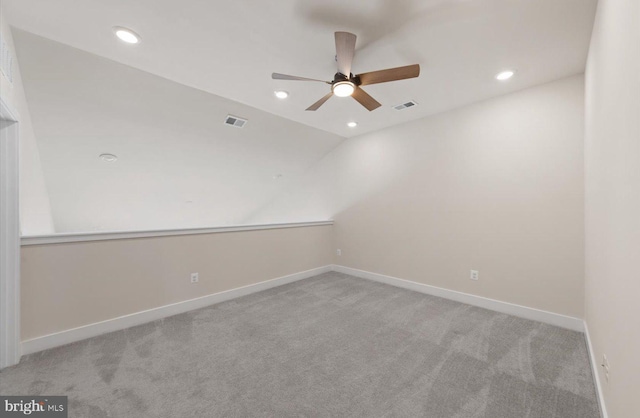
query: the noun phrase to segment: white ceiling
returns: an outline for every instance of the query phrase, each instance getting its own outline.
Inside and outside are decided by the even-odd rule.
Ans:
[[[51,205],[56,232],[132,230],[201,227],[244,224],[248,218],[295,182],[314,164],[344,140],[339,136],[306,126],[233,101],[176,83],[162,78],[20,30],[14,30],[13,34]],[[223,125],[226,114],[246,116],[250,122],[242,129]],[[97,157],[104,152],[119,156],[116,162],[104,162]]]
[[[376,1],[300,0],[246,0],[224,1],[188,0],[55,0],[2,0],[11,25],[189,86],[222,96],[304,124],[347,137],[383,128],[570,75],[583,72],[597,0],[380,0]],[[353,71],[357,73],[416,63],[422,65],[419,79],[369,86],[365,89],[384,106],[370,113],[350,98],[333,98],[317,112],[304,112],[305,108],[328,92],[328,86],[320,83],[290,82],[269,79],[272,71],[330,80],[335,72],[333,33],[336,29],[350,31],[358,35]],[[141,35],[142,43],[134,46],[122,44],[113,35],[112,26],[127,26]],[[500,69],[515,68],[518,75],[508,82],[499,84],[493,77]],[[390,107],[412,99],[420,106],[399,112]],[[276,88],[291,92],[290,98],[281,102],[272,95]],[[360,125],[354,129],[345,127],[351,119]]]

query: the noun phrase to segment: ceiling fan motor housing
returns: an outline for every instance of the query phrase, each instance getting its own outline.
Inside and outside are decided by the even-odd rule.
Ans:
[[[345,81],[349,81],[358,86],[361,84],[360,77],[351,73],[349,77],[339,72],[334,75],[334,79],[331,83],[332,85],[338,82]]]

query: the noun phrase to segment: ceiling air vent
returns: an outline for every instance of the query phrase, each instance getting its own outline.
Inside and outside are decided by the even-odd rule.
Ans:
[[[246,125],[248,121],[245,119],[230,115],[227,115],[224,122],[227,125],[233,126],[238,128],[242,128]]]
[[[413,101],[408,101],[408,102],[393,106],[394,109],[399,111],[402,110],[412,107],[417,106],[417,104],[416,102],[412,100]]]

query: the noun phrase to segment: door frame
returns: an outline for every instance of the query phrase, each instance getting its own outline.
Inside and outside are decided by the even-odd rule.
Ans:
[[[19,185],[19,124],[17,115],[0,96],[0,369],[17,364],[20,360],[21,354],[20,331],[20,252]]]

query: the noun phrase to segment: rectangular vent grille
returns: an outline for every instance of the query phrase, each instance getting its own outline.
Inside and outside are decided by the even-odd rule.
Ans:
[[[227,125],[233,126],[238,128],[242,128],[247,124],[248,120],[240,118],[235,116],[229,115],[226,116],[224,123]]]
[[[399,111],[402,110],[412,107],[417,106],[417,104],[416,102],[412,100],[405,103],[400,104],[392,107],[394,108],[394,109]]]

